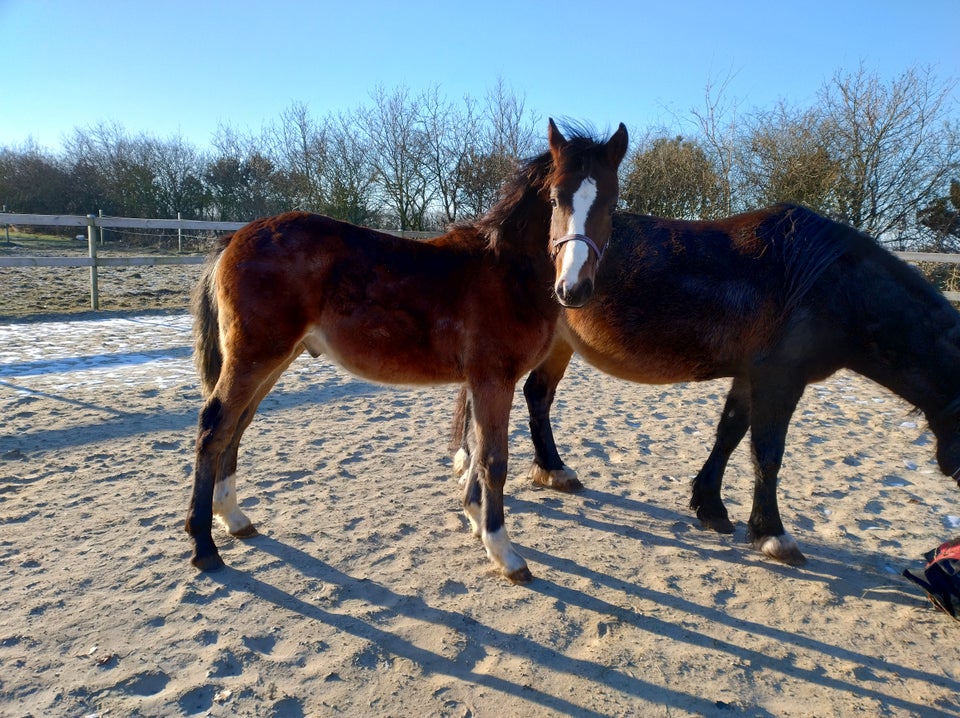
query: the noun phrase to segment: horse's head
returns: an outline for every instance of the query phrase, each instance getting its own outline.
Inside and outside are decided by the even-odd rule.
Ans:
[[[944,409],[938,412],[927,413],[928,424],[936,439],[936,458],[939,467],[944,474],[953,478],[960,484],[960,399],[954,401]]]
[[[552,216],[550,231],[550,250],[555,270],[555,294],[560,303],[567,307],[581,307],[592,297],[596,269],[611,233],[612,217],[619,196],[618,168],[627,150],[628,138],[626,127],[621,123],[617,131],[604,144],[579,138],[565,139],[551,118],[547,137],[554,166],[549,187]]]

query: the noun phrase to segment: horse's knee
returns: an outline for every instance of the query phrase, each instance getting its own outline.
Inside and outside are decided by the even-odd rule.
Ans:
[[[756,458],[754,462],[755,470],[759,480],[766,484],[771,484],[775,486],[778,479],[778,475],[782,465],[782,460],[780,454],[776,456],[763,456]]]
[[[530,406],[544,402],[549,406],[552,400],[550,384],[549,378],[543,373],[537,370],[533,370],[528,376],[523,386],[523,393],[529,407]]]
[[[212,396],[201,409],[199,416],[196,448],[198,454],[206,454],[212,450],[220,448],[219,444],[225,445],[229,438],[229,433],[223,430],[222,424],[223,420],[224,408],[220,399]]]

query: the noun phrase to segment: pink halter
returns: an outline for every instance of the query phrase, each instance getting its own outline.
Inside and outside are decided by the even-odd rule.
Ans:
[[[559,252],[562,245],[571,241],[583,241],[597,256],[598,263],[602,257],[603,252],[591,238],[582,234],[568,234],[556,240],[552,245],[551,251],[551,255],[554,259]]]

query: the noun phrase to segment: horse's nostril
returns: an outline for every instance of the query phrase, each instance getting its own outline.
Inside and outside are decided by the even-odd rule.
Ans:
[[[575,283],[571,288],[565,280],[559,280],[555,287],[555,292],[558,299],[564,306],[571,307],[581,307],[589,300],[593,293],[593,281],[586,280]]]

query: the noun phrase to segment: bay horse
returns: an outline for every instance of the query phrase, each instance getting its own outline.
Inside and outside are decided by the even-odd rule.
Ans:
[[[199,415],[194,484],[185,525],[194,545],[192,564],[205,571],[224,565],[211,534],[214,515],[231,535],[242,538],[257,534],[251,520],[238,508],[236,478],[238,446],[260,403],[287,367],[303,352],[324,356],[361,378],[389,384],[465,383],[476,420],[477,448],[462,502],[466,515],[494,564],[510,581],[523,582],[532,579],[525,562],[510,543],[504,526],[503,489],[506,475],[509,414],[516,382],[543,358],[551,345],[561,304],[578,305],[590,299],[596,262],[608,238],[618,193],[617,170],[627,148],[627,131],[623,125],[604,143],[578,133],[567,139],[551,119],[548,128],[548,151],[522,165],[502,189],[500,200],[482,217],[427,242],[406,239],[299,211],[257,220],[226,237],[205,266],[193,296],[195,358],[204,399]]]
[[[779,511],[776,492],[788,424],[805,387],[846,367],[892,390],[922,412],[937,440],[936,456],[941,472],[960,481],[960,313],[917,271],[850,226],[829,220],[802,206],[783,204],[716,221],[683,221],[618,212],[614,219],[612,234],[597,272],[594,296],[585,307],[562,311],[551,352],[527,378],[524,387],[535,457],[530,476],[535,483],[568,492],[583,488],[575,472],[564,464],[556,448],[549,413],[559,383],[574,352],[605,373],[639,383],[662,384],[732,377],[711,453],[693,481],[691,505],[704,528],[730,534],[735,529],[721,498],[721,483],[729,457],[749,429],[755,474],[754,497],[747,528],[755,549],[792,566],[806,561],[795,540],[785,531]],[[469,428],[469,397],[460,393],[454,423],[455,468],[459,471],[470,450],[464,440]]]

